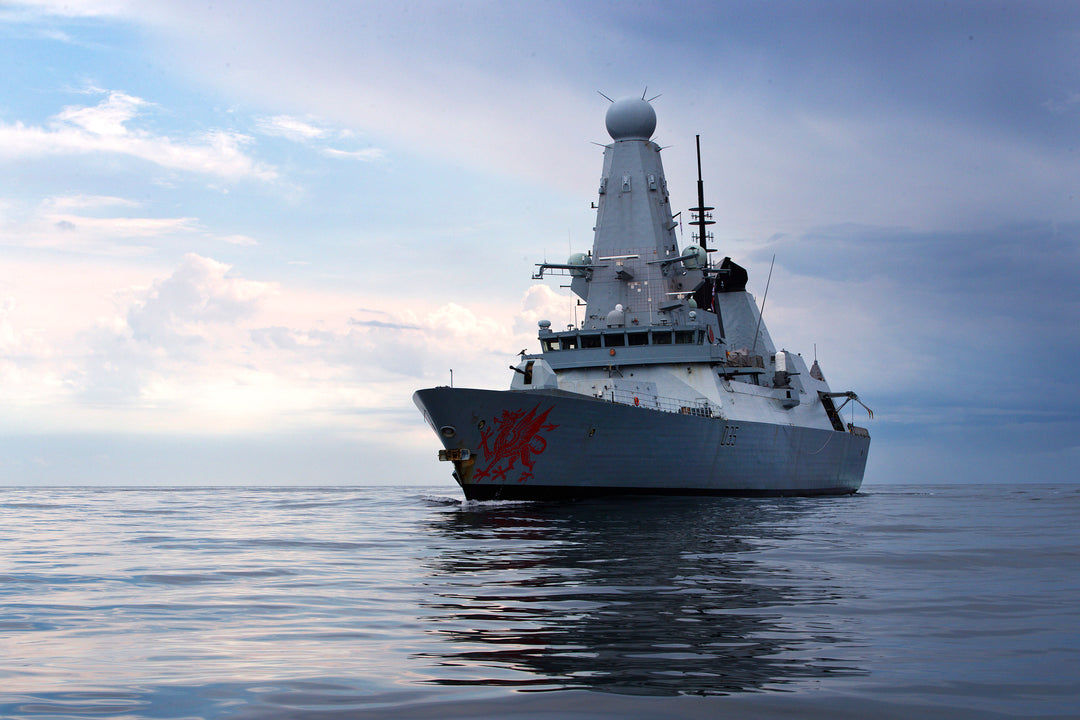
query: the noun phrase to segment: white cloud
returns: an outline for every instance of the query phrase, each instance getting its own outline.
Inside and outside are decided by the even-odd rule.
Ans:
[[[1043,105],[1046,109],[1055,114],[1063,114],[1068,112],[1076,106],[1080,104],[1080,92],[1070,90],[1065,92],[1063,97],[1055,98],[1045,101]]]
[[[277,291],[274,284],[231,276],[229,265],[190,253],[169,276],[155,281],[147,288],[131,288],[122,294],[120,312],[97,320],[72,340],[81,347],[79,363],[65,377],[74,394],[68,401],[82,407],[108,406],[121,422],[137,427],[143,411],[149,410],[159,426],[191,429],[200,422],[213,422],[213,417],[192,413],[192,408],[221,395],[218,386],[237,378],[257,376],[258,371],[245,362],[236,338],[243,338],[242,322],[255,315],[265,298]]]
[[[0,218],[0,244],[28,248],[48,249],[99,255],[130,256],[148,252],[150,243],[164,237],[190,235],[198,231],[200,226],[195,217],[148,217],[135,215],[121,216],[112,213],[117,209],[125,210],[136,208],[140,205],[128,199],[110,196],[71,195],[48,197],[34,204],[6,201],[1,205],[7,210]]]
[[[257,119],[256,124],[258,130],[267,135],[282,137],[298,143],[310,144],[332,138],[343,139],[351,138],[354,133],[347,131],[334,132],[318,125],[313,120],[303,120],[285,115]],[[382,149],[372,147],[359,150],[347,150],[331,147],[320,147],[318,152],[331,157],[348,158],[366,161],[381,159],[385,154]]]
[[[153,342],[166,349],[178,340],[184,346],[192,338],[200,337],[200,327],[209,324],[233,324],[254,314],[263,298],[274,291],[275,285],[229,276],[230,265],[189,253],[184,258],[180,266],[166,279],[156,282],[144,298],[134,304],[127,313],[127,327],[135,339]]]
[[[133,7],[139,5],[128,0],[19,0],[14,6],[33,9],[48,14],[71,17],[84,17],[111,16],[129,13]]]
[[[546,320],[552,323],[552,327],[557,330],[572,321],[573,310],[577,297],[557,293],[549,285],[535,284],[528,287],[522,298],[520,311],[516,319],[515,329],[521,334],[526,336],[537,332],[539,321]]]
[[[66,231],[82,231],[98,237],[117,237],[126,238],[149,237],[193,229],[195,225],[195,218],[151,218],[127,217],[99,218],[67,214],[53,214],[47,217],[53,225]]]
[[[78,209],[89,209],[120,206],[125,207],[137,207],[138,203],[129,199],[110,196],[82,195],[70,195],[66,196],[56,196],[48,198],[42,203],[43,207],[51,211],[60,211]]]
[[[95,153],[113,153],[138,158],[168,169],[212,175],[233,181],[248,178],[269,181],[279,177],[275,169],[248,156],[242,149],[252,141],[250,137],[237,133],[213,130],[196,141],[177,141],[168,137],[129,127],[141,108],[149,106],[146,101],[114,90],[97,106],[69,106],[54,117],[48,127],[28,126],[21,122],[0,125],[0,157],[12,158]]]
[[[272,117],[259,119],[256,124],[258,129],[265,134],[283,137],[294,141],[301,142],[323,138],[329,136],[329,131],[310,122],[284,115],[279,115]]]
[[[106,99],[96,106],[91,107],[79,106],[68,106],[54,117],[60,123],[67,123],[80,127],[94,135],[103,136],[124,136],[130,131],[124,125],[137,115],[139,108],[147,105],[147,101],[119,92],[111,92]]]
[[[83,259],[78,262],[52,258],[48,261],[30,261],[13,256],[0,265],[0,304],[3,308],[3,346],[0,350],[0,389],[9,407],[8,422],[2,426],[9,431],[31,431],[52,426],[61,428],[70,427],[67,419],[74,408],[67,376],[78,369],[85,354],[81,334],[101,319],[112,317],[116,311],[115,289],[134,286],[147,280],[145,271]]]
[[[385,156],[385,152],[378,148],[368,148],[363,150],[353,151],[347,151],[334,148],[324,148],[321,152],[326,155],[333,157],[351,158],[366,161],[381,159]]]
[[[450,303],[433,307],[405,302],[380,311],[378,298],[303,289],[244,277],[224,263],[191,253],[169,271],[123,271],[115,266],[83,263],[9,264],[0,275],[0,387],[11,407],[4,428],[26,430],[81,431],[105,426],[128,433],[195,433],[292,430],[387,433],[388,412],[408,432],[414,419],[409,398],[415,388],[444,381],[448,368],[455,367],[461,380],[472,376],[476,385],[501,387],[508,383],[506,365],[523,341],[512,334],[513,309],[468,308]]]

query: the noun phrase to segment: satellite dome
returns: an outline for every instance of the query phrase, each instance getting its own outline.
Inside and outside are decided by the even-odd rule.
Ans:
[[[680,256],[684,258],[683,265],[686,270],[696,270],[704,267],[707,263],[707,251],[699,245],[695,244],[688,244],[683,250]]]
[[[655,112],[649,103],[643,99],[634,97],[620,99],[611,104],[606,114],[606,126],[610,136],[615,140],[634,139],[650,140],[656,126],[656,117]]]
[[[568,260],[568,265],[577,266],[586,266],[590,264],[590,257],[585,253],[578,252],[571,255]],[[576,278],[587,277],[587,270],[583,267],[579,268],[570,269],[570,275]]]

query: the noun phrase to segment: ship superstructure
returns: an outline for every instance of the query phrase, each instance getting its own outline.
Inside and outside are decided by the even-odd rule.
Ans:
[[[627,98],[612,103],[605,119],[612,142],[605,149],[592,251],[572,255],[564,264],[541,263],[534,277],[569,276],[571,291],[585,302],[583,321],[565,330],[553,330],[549,321],[539,322],[540,354],[524,354],[515,366],[509,391],[439,387],[417,391],[414,400],[444,444],[439,458],[453,463],[455,477],[468,499],[526,499],[628,493],[767,495],[847,494],[857,491],[862,482],[870,439],[867,430],[842,421],[839,411],[847,401],[860,402],[853,392],[832,392],[816,362],[808,369],[801,355],[775,347],[752,295],[746,291],[747,271],[727,257],[713,263],[709,246],[712,207],[705,207],[699,155],[698,204],[691,211],[696,240],[680,249],[659,148],[651,139],[657,122],[654,110],[645,99]]]

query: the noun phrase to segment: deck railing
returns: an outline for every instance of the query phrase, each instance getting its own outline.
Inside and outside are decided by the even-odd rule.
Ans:
[[[606,389],[598,397],[610,402],[659,411],[705,417],[720,417],[719,409],[705,399],[695,401],[683,399],[649,395],[622,389]]]

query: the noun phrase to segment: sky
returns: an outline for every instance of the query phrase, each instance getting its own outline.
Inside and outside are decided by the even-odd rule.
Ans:
[[[855,390],[876,414],[854,416],[873,436],[865,484],[969,482],[1074,482],[1080,477],[1080,7],[1075,2],[398,2],[50,0],[0,3],[0,394],[0,485],[444,485],[453,490],[448,464],[436,462],[438,443],[410,399],[414,389],[442,384],[507,388],[517,351],[537,351],[536,322],[573,323],[573,300],[556,281],[532,282],[535,265],[590,248],[609,97],[652,96],[674,208],[695,205],[694,135],[701,134],[706,200],[715,207],[715,245],[746,267],[760,304],[774,256],[764,315],[776,344],[817,358],[834,390]]]

